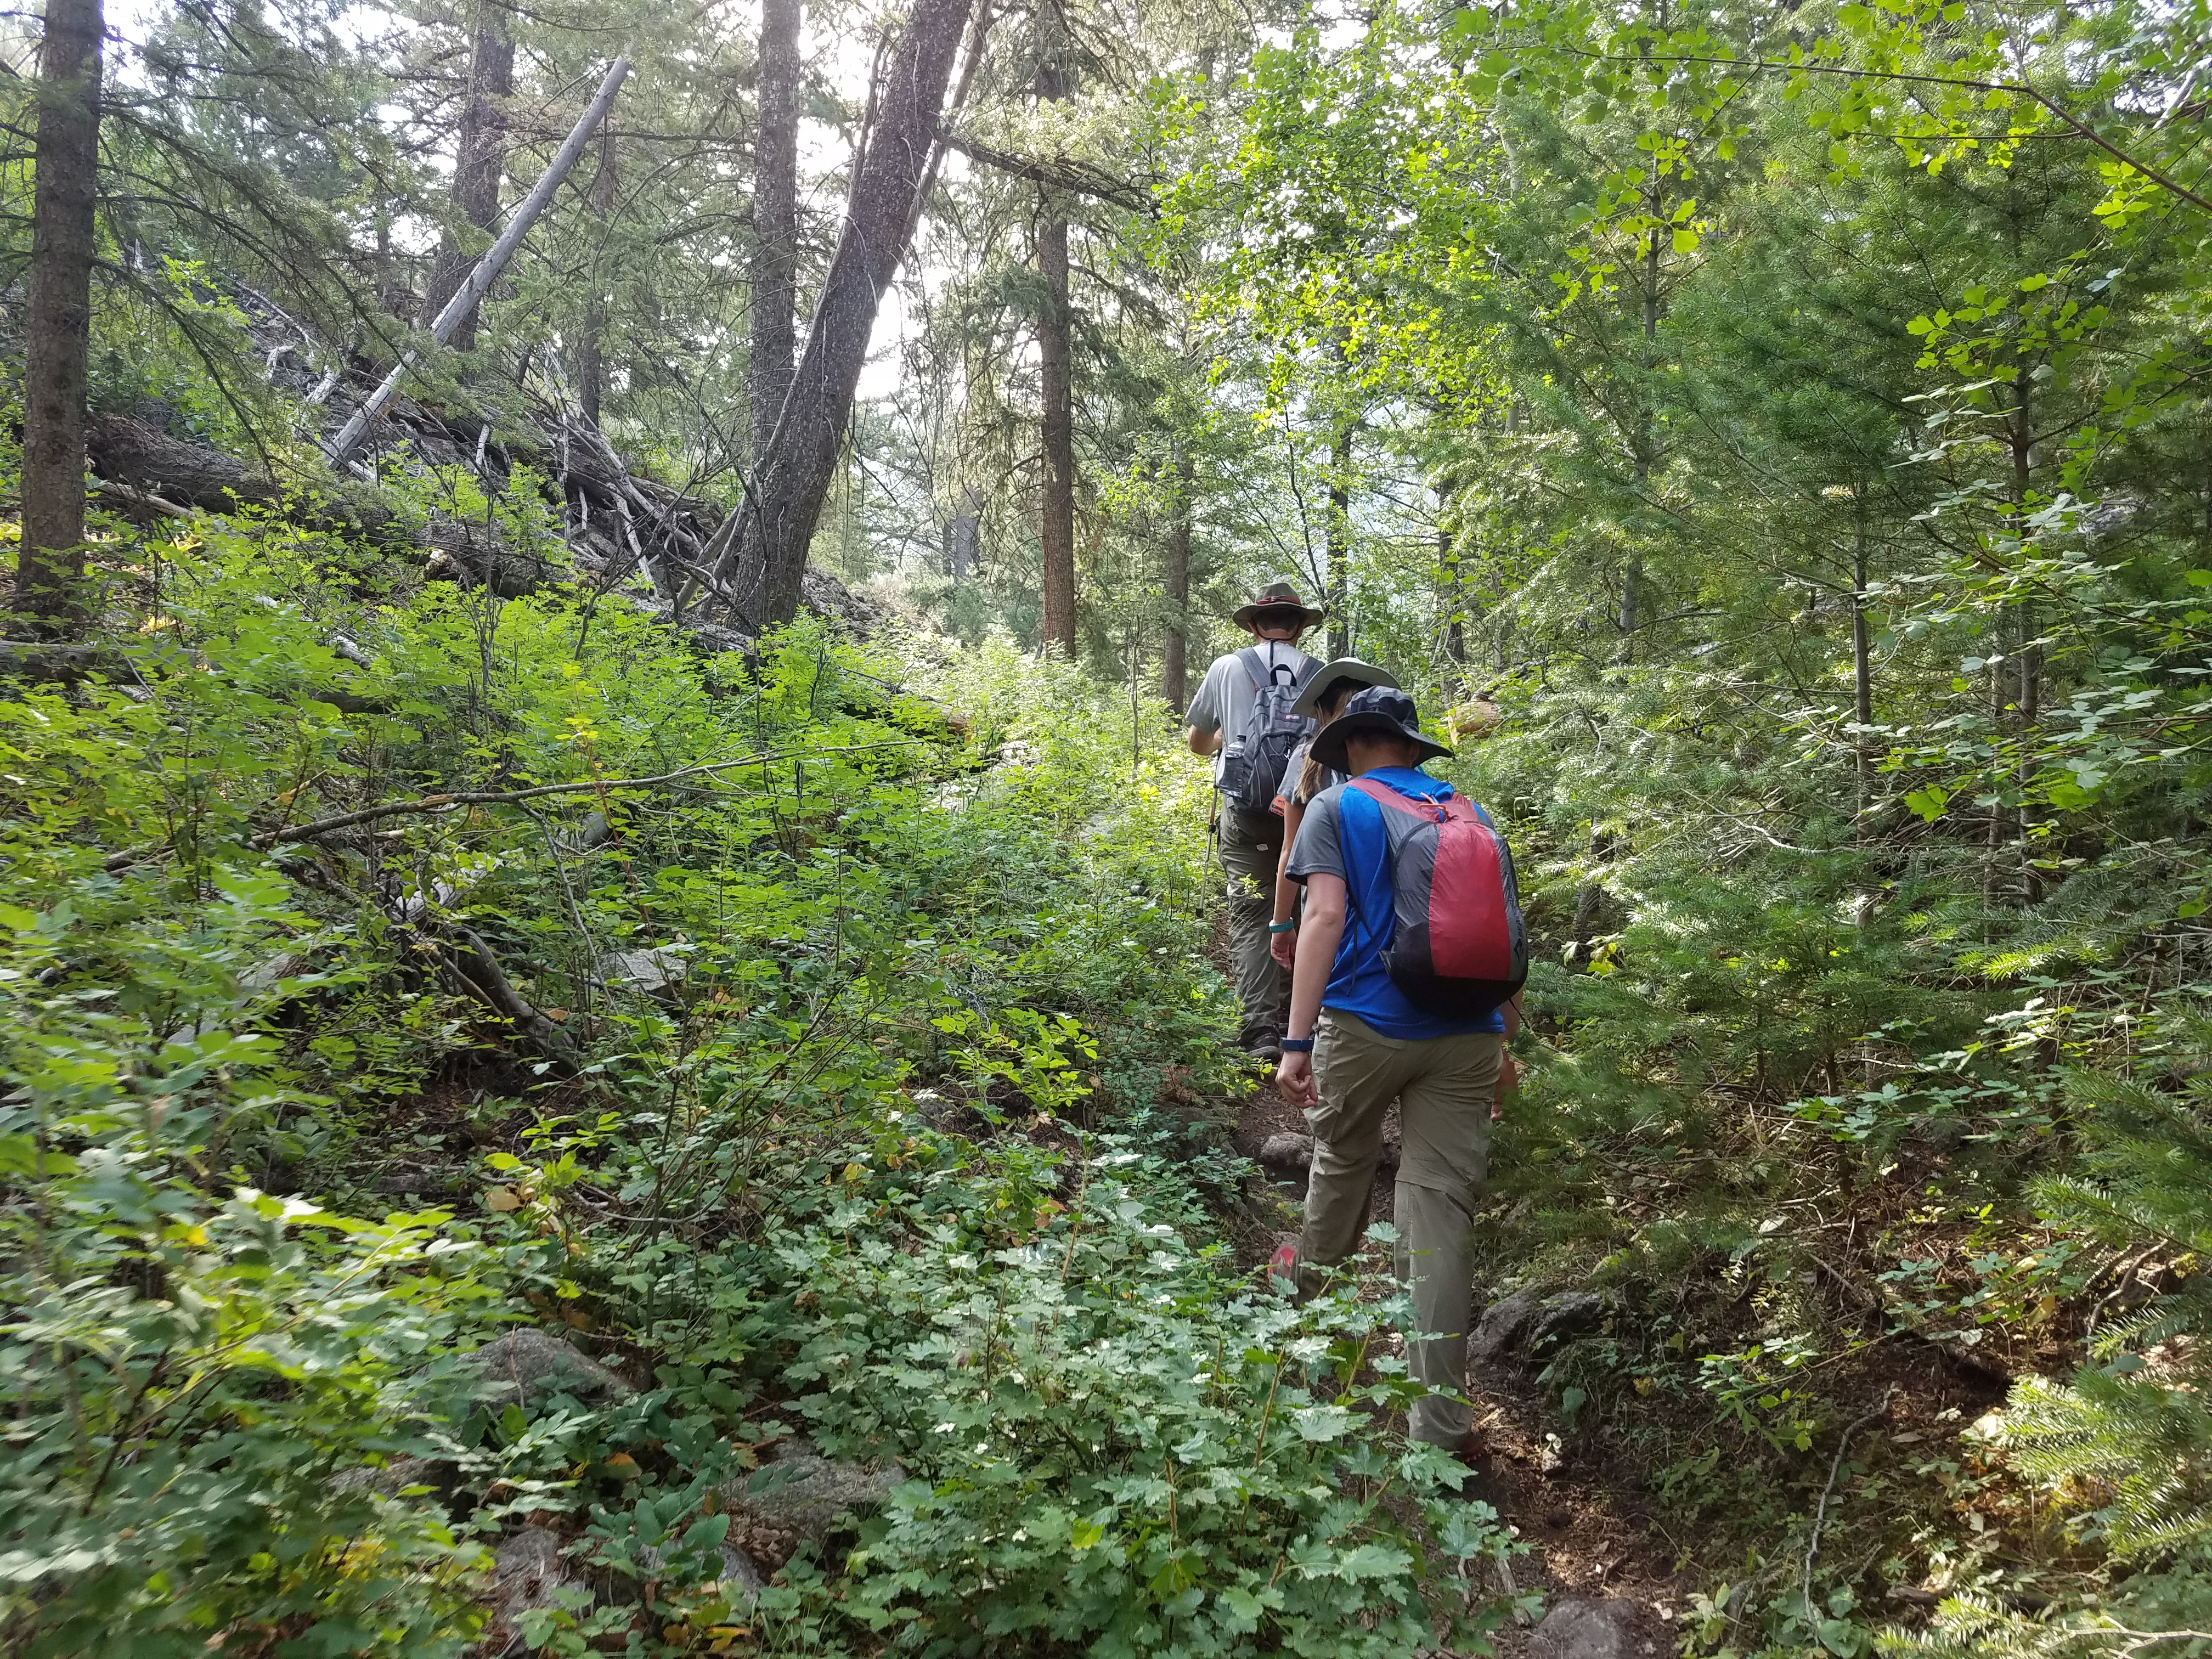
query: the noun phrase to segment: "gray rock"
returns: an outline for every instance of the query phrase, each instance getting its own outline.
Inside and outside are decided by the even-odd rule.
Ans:
[[[1540,1315],[1528,1334],[1529,1349],[1540,1351],[1548,1343],[1577,1334],[1596,1326],[1603,1315],[1602,1297],[1592,1291],[1571,1291],[1545,1297]]]
[[[1568,1597],[1555,1602],[1530,1637],[1529,1651],[1539,1659],[1637,1659],[1654,1648],[1643,1632],[1643,1610],[1638,1603],[1619,1598]]]
[[[891,1489],[908,1477],[896,1459],[875,1465],[824,1459],[804,1443],[787,1443],[761,1468],[725,1483],[720,1492],[726,1504],[767,1525],[817,1542],[827,1536],[844,1516],[879,1504]]]
[[[495,1553],[494,1590],[494,1642],[486,1650],[501,1653],[518,1633],[517,1621],[525,1612],[557,1606],[556,1592],[565,1587],[578,1587],[580,1582],[568,1572],[561,1555],[563,1541],[559,1534],[544,1528],[526,1526],[502,1540]]]
[[[431,1484],[441,1466],[426,1458],[412,1455],[401,1455],[380,1468],[362,1466],[341,1471],[333,1480],[331,1486],[341,1492],[367,1492],[383,1498],[394,1498],[405,1487]]]
[[[725,1588],[748,1606],[752,1605],[765,1585],[765,1580],[757,1565],[744,1551],[726,1544],[720,1549],[724,1569],[720,1582]]]
[[[1270,1169],[1286,1170],[1303,1174],[1309,1170],[1316,1145],[1312,1136],[1286,1133],[1272,1135],[1260,1146],[1255,1161]]]
[[[474,1370],[483,1380],[477,1396],[496,1409],[510,1402],[526,1409],[559,1393],[586,1401],[629,1397],[635,1390],[610,1370],[565,1343],[539,1330],[522,1329],[508,1333],[458,1359],[463,1374]]]
[[[1475,1369],[1494,1369],[1516,1356],[1526,1345],[1526,1337],[1542,1311],[1542,1298],[1535,1291],[1522,1289],[1486,1308],[1468,1341],[1468,1362]]]
[[[666,946],[613,953],[602,959],[602,974],[606,983],[648,993],[663,989],[682,981],[689,971],[684,946]]]
[[[1565,1291],[1547,1297],[1531,1289],[1511,1293],[1486,1310],[1468,1342],[1468,1364],[1478,1369],[1489,1369],[1532,1358],[1546,1345],[1586,1330],[1596,1323],[1603,1313],[1603,1300],[1594,1291]]]

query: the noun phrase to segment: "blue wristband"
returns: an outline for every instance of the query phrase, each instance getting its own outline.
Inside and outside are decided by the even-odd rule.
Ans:
[[[1280,1040],[1279,1046],[1284,1052],[1310,1054],[1315,1049],[1315,1039],[1310,1037],[1301,1039],[1285,1037]]]
[[[1272,935],[1285,933],[1296,931],[1298,926],[1297,921],[1294,920],[1278,922],[1271,921],[1267,931]]]

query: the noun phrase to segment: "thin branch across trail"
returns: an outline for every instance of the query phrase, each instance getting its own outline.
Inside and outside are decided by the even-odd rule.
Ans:
[[[441,793],[403,801],[386,802],[253,836],[247,844],[258,851],[301,842],[395,816],[436,812],[454,806],[514,804],[557,795],[663,787],[692,778],[750,766],[919,745],[931,740],[917,738],[823,749],[811,748],[768,752],[682,768],[658,775],[618,779],[594,779],[508,791],[470,791]],[[112,873],[151,856],[155,849],[140,848],[112,855],[103,866]]]
[[[554,795],[664,787],[690,778],[752,765],[763,765],[789,759],[811,759],[830,755],[914,746],[929,740],[911,738],[826,749],[806,749],[770,752],[688,767],[651,776],[614,780],[589,780],[502,792],[456,792],[434,794],[407,801],[385,803],[254,836],[249,844],[260,850],[315,837],[393,816],[437,811],[453,805],[514,804]]]

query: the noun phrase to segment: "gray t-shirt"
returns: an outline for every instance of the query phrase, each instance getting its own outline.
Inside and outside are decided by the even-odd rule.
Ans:
[[[1314,739],[1309,737],[1295,747],[1288,758],[1273,803],[1273,810],[1281,813],[1289,805],[1307,807],[1325,790],[1348,781],[1346,774],[1324,767],[1317,787],[1310,794],[1302,793],[1299,787],[1302,776]]]
[[[1187,713],[1186,724],[1202,733],[1237,729],[1237,723],[1248,716],[1255,693],[1253,680],[1239,653],[1231,653],[1216,659],[1209,668]],[[1303,678],[1316,661],[1292,645],[1279,641],[1261,641],[1256,647],[1268,667],[1286,664]],[[1219,775],[1222,757],[1218,750],[1213,759],[1216,776]]]

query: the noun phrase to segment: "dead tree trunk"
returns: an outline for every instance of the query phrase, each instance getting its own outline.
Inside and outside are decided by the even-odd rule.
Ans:
[[[603,128],[599,137],[598,166],[590,198],[598,246],[594,252],[592,291],[586,303],[577,363],[579,400],[583,418],[594,428],[599,425],[606,380],[605,347],[608,318],[605,289],[608,279],[605,243],[615,206],[618,175],[617,142],[612,128]]]
[[[849,210],[811,320],[805,348],[751,490],[730,520],[711,565],[717,586],[743,620],[756,626],[788,623],[797,611],[807,550],[839,459],[880,296],[896,276],[929,168],[951,74],[973,0],[918,0],[890,64],[874,126],[855,166]]]
[[[37,94],[33,230],[25,363],[21,551],[13,605],[48,636],[66,635],[88,611],[84,538],[87,381],[101,89],[103,0],[47,0]]]
[[[1042,635],[1045,643],[1056,645],[1072,659],[1076,646],[1071,315],[1067,222],[1049,187],[1042,187],[1036,258],[1044,294],[1036,324],[1042,394],[1041,439],[1044,469],[1040,526],[1042,571]]]
[[[1188,609],[1194,495],[1194,465],[1188,453],[1179,454],[1174,466],[1174,501],[1164,557],[1163,589],[1170,612],[1162,651],[1162,696],[1178,716],[1188,708]]]
[[[497,226],[506,151],[505,100],[513,93],[515,46],[510,21],[500,0],[477,0],[470,86],[459,126],[452,196],[454,210],[470,225],[487,234]],[[437,317],[458,291],[477,258],[477,247],[465,245],[459,234],[450,228],[442,238],[440,256],[424,309],[425,319]],[[449,337],[448,343],[457,350],[473,350],[477,313],[472,307]]]
[[[1036,322],[1042,402],[1040,437],[1044,469],[1041,508],[1042,637],[1073,659],[1076,645],[1074,543],[1074,462],[1073,445],[1072,316],[1066,198],[1048,183],[1039,184],[1036,258],[1043,295]],[[1039,105],[1064,100],[1069,89],[1064,63],[1066,28],[1057,0],[1046,0],[1037,15],[1040,58],[1034,82]]]
[[[752,465],[757,476],[792,380],[794,349],[797,258],[797,155],[801,0],[764,0],[758,52],[757,111],[753,189],[754,245],[751,258],[750,397]]]

